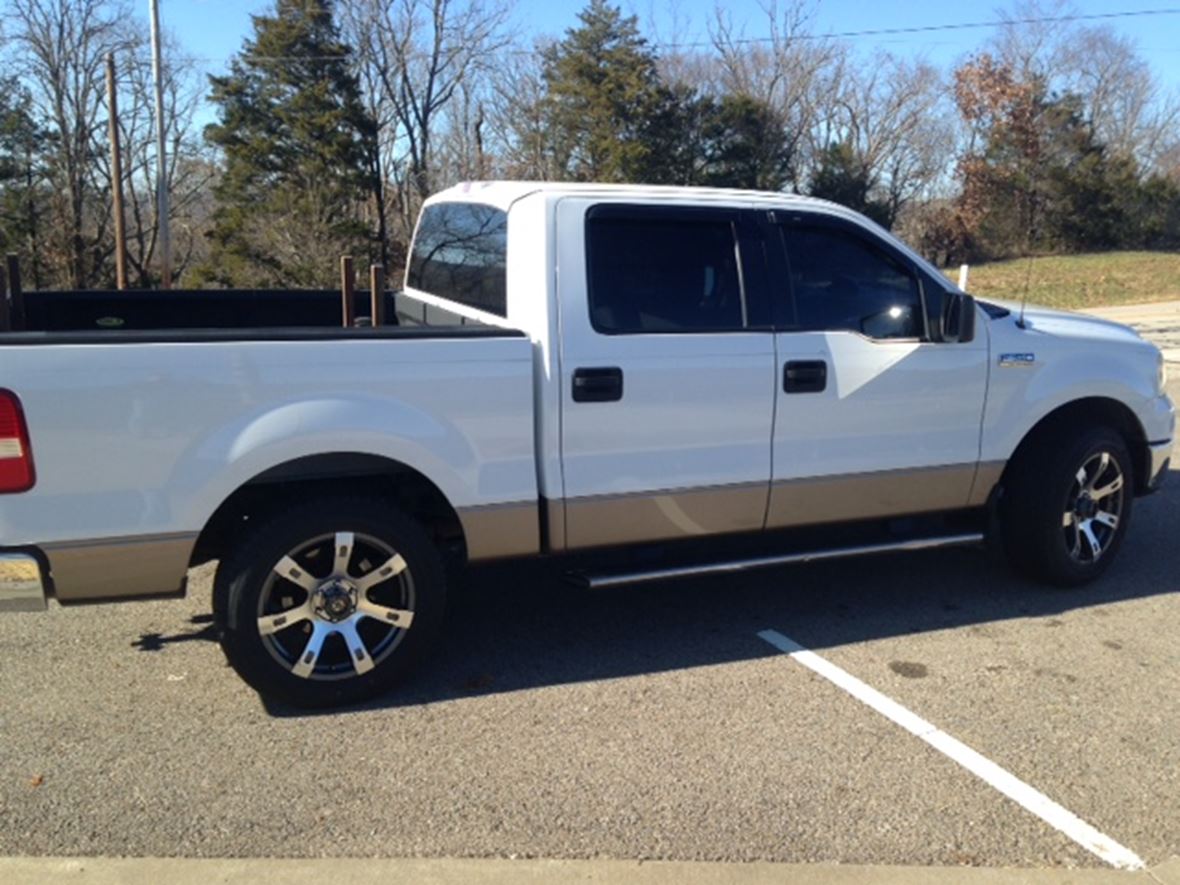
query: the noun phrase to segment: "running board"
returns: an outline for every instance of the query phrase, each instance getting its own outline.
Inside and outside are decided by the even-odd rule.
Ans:
[[[602,575],[574,574],[570,576],[571,580],[588,589],[604,589],[624,585],[707,575],[736,573],[756,569],[788,564],[814,562],[835,559],[865,556],[889,552],[914,551],[977,545],[984,541],[983,533],[961,534],[803,552],[636,572]]]

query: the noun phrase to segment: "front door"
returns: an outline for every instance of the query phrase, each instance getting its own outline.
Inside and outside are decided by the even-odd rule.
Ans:
[[[772,490],[767,525],[775,527],[955,509],[969,505],[979,456],[980,429],[987,381],[988,350],[985,327],[972,343],[932,341],[924,297],[938,297],[938,283],[925,276],[903,252],[869,228],[819,214],[791,212],[768,227],[768,240],[777,251],[771,287],[779,321]]]

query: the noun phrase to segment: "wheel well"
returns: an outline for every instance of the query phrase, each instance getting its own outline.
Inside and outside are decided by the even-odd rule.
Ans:
[[[1025,436],[1010,459],[1001,480],[1001,486],[1014,466],[1029,449],[1037,445],[1040,441],[1069,427],[1109,426],[1122,436],[1131,458],[1136,491],[1142,491],[1149,480],[1150,465],[1145,433],[1138,420],[1130,408],[1118,400],[1102,397],[1091,397],[1070,402],[1057,408],[1042,418]]]
[[[230,495],[211,516],[196,543],[189,566],[221,558],[233,545],[240,531],[294,505],[329,495],[358,494],[386,499],[424,526],[446,557],[462,561],[466,560],[466,546],[462,525],[456,512],[436,485],[421,473],[399,462],[379,456],[357,453],[332,453],[302,458],[276,466],[253,478]]]

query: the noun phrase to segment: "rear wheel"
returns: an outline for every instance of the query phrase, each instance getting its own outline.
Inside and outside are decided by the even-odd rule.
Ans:
[[[1129,522],[1133,497],[1133,476],[1129,454],[1122,436],[1110,428],[1066,427],[1041,439],[1034,448],[1021,454],[1005,484],[1001,518],[1006,552],[1015,567],[1033,577],[1063,586],[1079,585],[1100,576],[1117,554]]]
[[[220,626],[222,646],[231,665],[259,694],[298,706],[319,707],[358,702],[384,692],[408,671],[431,644],[441,626],[446,602],[445,572],[438,551],[418,524],[376,499],[332,499],[287,512],[257,530],[219,567],[215,584],[215,613]]]

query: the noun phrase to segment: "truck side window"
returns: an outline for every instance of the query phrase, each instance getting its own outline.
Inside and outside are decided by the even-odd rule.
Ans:
[[[592,210],[586,222],[589,310],[594,329],[609,334],[731,331],[743,329],[747,325],[734,227],[728,219],[670,215],[666,217],[642,211],[629,218],[618,206],[597,217]]]
[[[801,331],[853,331],[875,339],[922,338],[924,329],[920,292],[915,277],[897,261],[849,233],[826,227],[782,227],[790,268],[791,286],[795,304],[797,329]]]
[[[418,290],[503,317],[507,315],[506,272],[507,215],[502,210],[476,203],[448,202],[429,206],[423,210],[416,232],[407,277],[407,285]]]

